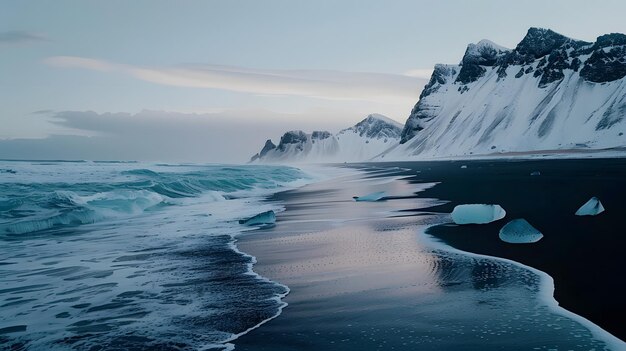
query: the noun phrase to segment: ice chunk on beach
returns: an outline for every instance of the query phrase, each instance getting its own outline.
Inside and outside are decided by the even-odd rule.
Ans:
[[[601,213],[605,210],[602,204],[598,198],[597,197],[593,197],[589,200],[576,211],[575,215],[580,216],[593,216],[597,215]]]
[[[467,167],[467,165],[463,165],[459,168],[464,169],[468,168]]]
[[[529,174],[532,176],[539,176],[541,175],[540,171],[534,171]]]
[[[249,225],[249,226],[256,225],[261,225],[274,224],[276,221],[276,217],[274,211],[270,210],[270,211],[263,212],[256,215],[250,218],[242,220],[239,221],[240,224]]]
[[[385,195],[385,192],[376,192],[363,196],[355,196],[352,198],[356,201],[367,201],[372,202],[381,200]]]
[[[451,215],[455,224],[484,224],[496,221],[505,217],[506,212],[500,205],[484,204],[466,204],[462,205],[459,205],[454,208]]]
[[[524,219],[514,219],[506,224],[499,232],[499,238],[503,241],[509,243],[519,244],[524,243],[534,243],[538,241],[543,238],[543,234]]]

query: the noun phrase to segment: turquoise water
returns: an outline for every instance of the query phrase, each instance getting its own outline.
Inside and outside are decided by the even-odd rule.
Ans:
[[[12,349],[44,350],[67,349],[177,349],[226,348],[228,340],[278,314],[283,305],[280,298],[287,293],[287,288],[258,276],[251,271],[253,258],[238,251],[234,245],[235,235],[251,228],[240,225],[238,221],[267,210],[282,211],[281,205],[264,201],[268,195],[307,182],[307,176],[295,168],[262,166],[181,165],[128,163],[1,161],[0,166],[0,330],[0,343]]]

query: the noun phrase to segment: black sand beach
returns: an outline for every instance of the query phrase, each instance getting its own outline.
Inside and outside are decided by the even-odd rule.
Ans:
[[[624,322],[626,307],[623,297],[626,287],[624,272],[626,265],[625,245],[626,195],[626,159],[589,159],[577,160],[435,162],[390,164],[421,172],[410,180],[414,182],[442,182],[419,196],[450,200],[447,204],[431,208],[432,211],[448,213],[458,204],[471,203],[499,204],[508,212],[505,219],[486,225],[470,225],[460,226],[442,225],[431,228],[428,232],[451,246],[465,251],[510,259],[538,269],[549,274],[555,281],[555,297],[561,306],[592,321],[621,339],[626,341],[626,329]],[[544,238],[535,244],[522,245],[508,244],[498,239],[498,232],[505,223],[516,218],[524,218],[544,234]],[[575,211],[593,196],[598,197],[607,210],[596,217],[574,215]],[[535,171],[541,172],[540,176],[530,176]]]
[[[237,350],[310,350],[419,349],[423,350],[554,349],[619,349],[623,343],[606,347],[579,321],[548,307],[540,296],[538,276],[523,268],[486,259],[432,250],[423,231],[430,226],[451,221],[448,214],[457,203],[498,203],[508,211],[505,219],[488,225],[462,227],[445,224],[432,227],[428,233],[448,244],[464,251],[510,259],[541,270],[555,279],[557,301],[567,309],[581,315],[623,339],[625,330],[618,321],[625,309],[622,301],[624,257],[621,253],[621,216],[626,206],[619,201],[624,197],[626,160],[547,160],[543,161],[486,161],[397,163],[350,165],[368,171],[359,179],[341,178],[278,194],[273,199],[285,204],[287,211],[279,214],[276,227],[252,232],[238,240],[239,249],[258,257],[254,270],[263,276],[287,285],[292,292],[283,300],[289,304],[278,317],[240,337],[235,343]],[[539,243],[517,246],[500,242],[496,233],[507,221],[522,216],[546,235]],[[598,217],[577,217],[572,213],[592,196],[598,196],[607,210]],[[387,191],[388,201],[355,204],[350,197],[383,189]],[[541,171],[541,176],[529,176],[533,171]],[[435,186],[422,184],[440,182]]]

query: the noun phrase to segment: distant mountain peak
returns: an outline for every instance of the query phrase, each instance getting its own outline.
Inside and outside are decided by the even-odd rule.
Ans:
[[[484,39],[475,44],[469,44],[462,59],[460,72],[455,81],[465,84],[472,82],[483,76],[487,70],[483,66],[495,66],[502,57],[512,51],[485,39]]]
[[[577,44],[577,46],[584,45],[589,43],[583,41],[572,39],[548,29],[531,27],[527,32],[526,36],[522,40],[517,46],[515,50],[518,53],[522,55],[532,55],[535,59],[540,58],[569,43]]]
[[[475,60],[482,61],[490,60],[504,53],[511,51],[510,49],[506,48],[486,39],[482,39],[477,43],[471,43],[467,46],[462,62],[475,61]]]
[[[365,137],[378,139],[383,138],[399,138],[402,130],[402,125],[399,123],[383,115],[374,113],[369,115],[364,119],[356,124],[352,127],[343,130],[338,134],[342,134],[351,131]]]
[[[263,148],[259,154],[261,158],[262,157],[268,152],[276,148],[276,145],[270,140],[272,139],[268,139],[265,144]]]
[[[287,145],[292,144],[298,144],[305,143],[308,139],[307,135],[301,130],[292,130],[292,131],[285,132],[281,138],[277,149],[282,151],[286,150]]]
[[[264,148],[252,157],[250,161],[287,163],[300,162],[347,162],[366,161],[388,149],[398,143],[403,125],[383,115],[374,113],[367,116],[352,127],[345,129],[334,135],[327,131],[314,131],[308,134],[300,130],[289,131],[283,134],[277,147],[270,140],[266,141]]]

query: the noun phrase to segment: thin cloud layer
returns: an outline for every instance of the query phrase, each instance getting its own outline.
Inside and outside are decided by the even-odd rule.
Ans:
[[[271,138],[276,142],[285,131],[295,129],[302,129],[308,132],[327,129],[333,132],[349,126],[336,119],[337,111],[311,111],[297,115],[283,114],[261,110],[238,110],[199,114],[147,110],[137,113],[98,113],[91,111],[81,111],[41,112],[40,116],[57,127],[55,134],[36,139],[18,139],[0,140],[0,159],[74,159],[97,160],[144,160],[178,162],[205,162],[238,163],[245,162],[262,147],[266,139]],[[352,123],[356,123],[362,116],[352,116]],[[247,115],[255,118],[241,118]]]
[[[44,59],[45,64],[56,67],[79,68],[107,72],[119,72],[147,82],[164,85],[192,88],[205,88],[266,95],[283,95],[338,100],[370,100],[389,103],[400,101],[414,100],[429,77],[379,73],[350,72],[319,70],[293,70],[259,69],[232,66],[210,65],[184,65],[172,67],[144,67],[121,64],[90,58],[67,56],[57,56]]]
[[[7,31],[3,32],[0,32],[0,44],[19,44],[31,42],[47,41],[47,38],[42,35],[35,33],[24,31]]]

